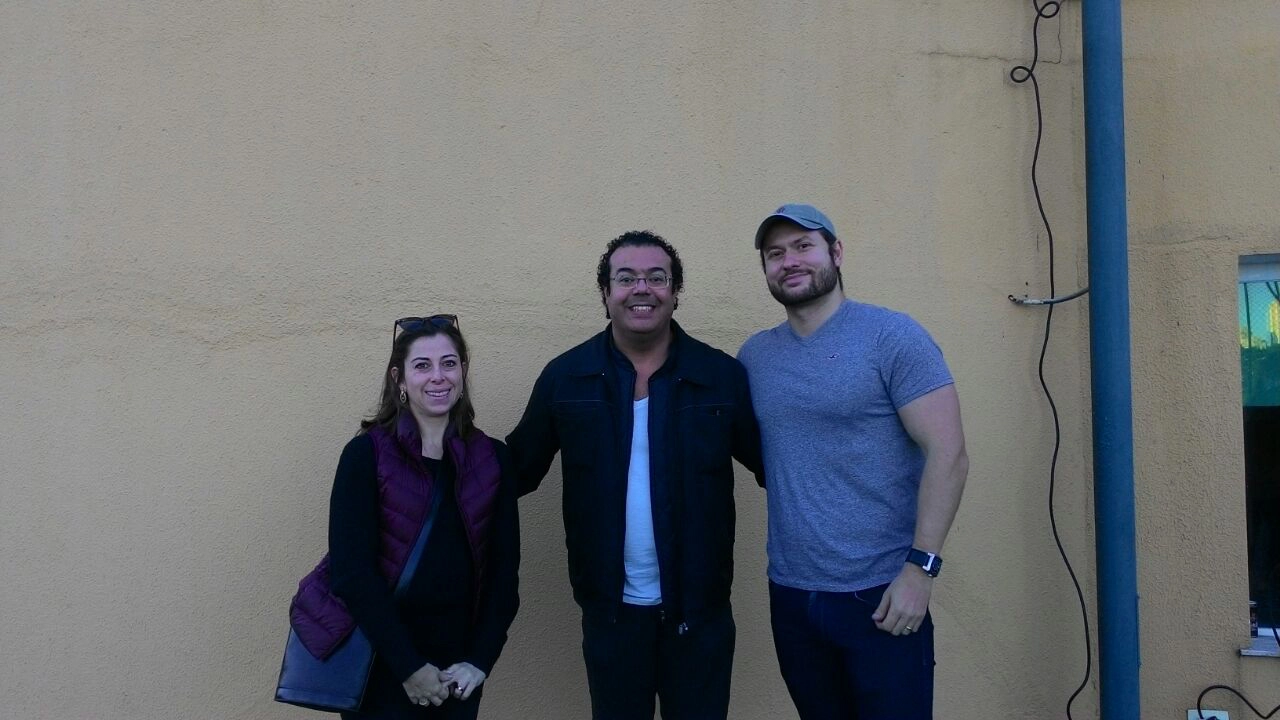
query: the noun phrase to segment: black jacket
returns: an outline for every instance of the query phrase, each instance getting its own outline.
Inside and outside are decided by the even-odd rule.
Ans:
[[[759,429],[751,404],[745,369],[734,358],[686,335],[673,321],[673,339],[667,362],[649,378],[649,435],[652,503],[664,612],[689,629],[711,613],[728,606],[732,574],[735,521],[732,457],[762,479]],[[523,418],[507,439],[521,495],[537,489],[557,452],[562,455],[563,511],[570,578],[575,598],[584,611],[614,617],[621,602],[624,579],[623,553],[635,370],[614,346],[610,328],[552,360],[537,380]]]

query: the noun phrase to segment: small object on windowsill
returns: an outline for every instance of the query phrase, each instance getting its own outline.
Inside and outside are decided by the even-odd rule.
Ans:
[[[1280,646],[1270,628],[1261,628],[1257,637],[1252,637],[1250,645],[1240,649],[1241,656],[1268,657],[1280,657]]]

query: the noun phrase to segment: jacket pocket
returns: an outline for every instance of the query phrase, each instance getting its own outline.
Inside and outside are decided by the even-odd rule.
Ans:
[[[586,472],[594,466],[599,454],[604,452],[609,426],[606,403],[596,400],[573,400],[552,402],[552,417],[560,443],[561,458],[566,482],[571,481],[571,467]]]
[[[680,442],[686,467],[703,472],[731,472],[732,420],[733,405],[729,403],[718,403],[686,406],[679,411]]]

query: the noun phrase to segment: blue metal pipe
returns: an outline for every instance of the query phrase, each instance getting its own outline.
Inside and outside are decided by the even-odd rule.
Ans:
[[[1090,330],[1094,460],[1094,478],[1099,635],[1100,707],[1102,720],[1140,719],[1139,642],[1134,500],[1126,181],[1124,126],[1121,0],[1082,0],[1090,310]]]

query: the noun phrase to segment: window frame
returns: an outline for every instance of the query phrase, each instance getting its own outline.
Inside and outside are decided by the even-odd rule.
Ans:
[[[1280,254],[1252,254],[1239,256],[1238,262],[1237,291],[1237,318],[1242,310],[1240,297],[1247,297],[1247,284],[1251,283],[1280,281]],[[1250,645],[1240,650],[1241,656],[1280,657],[1280,622],[1275,627],[1259,624],[1257,637],[1250,637]],[[1250,406],[1245,404],[1245,387],[1244,368],[1242,364],[1241,393],[1241,411]],[[1272,343],[1280,345],[1280,338],[1272,338]],[[1252,560],[1248,557],[1249,572],[1252,573]],[[1253,336],[1251,333],[1249,340],[1251,349]]]

